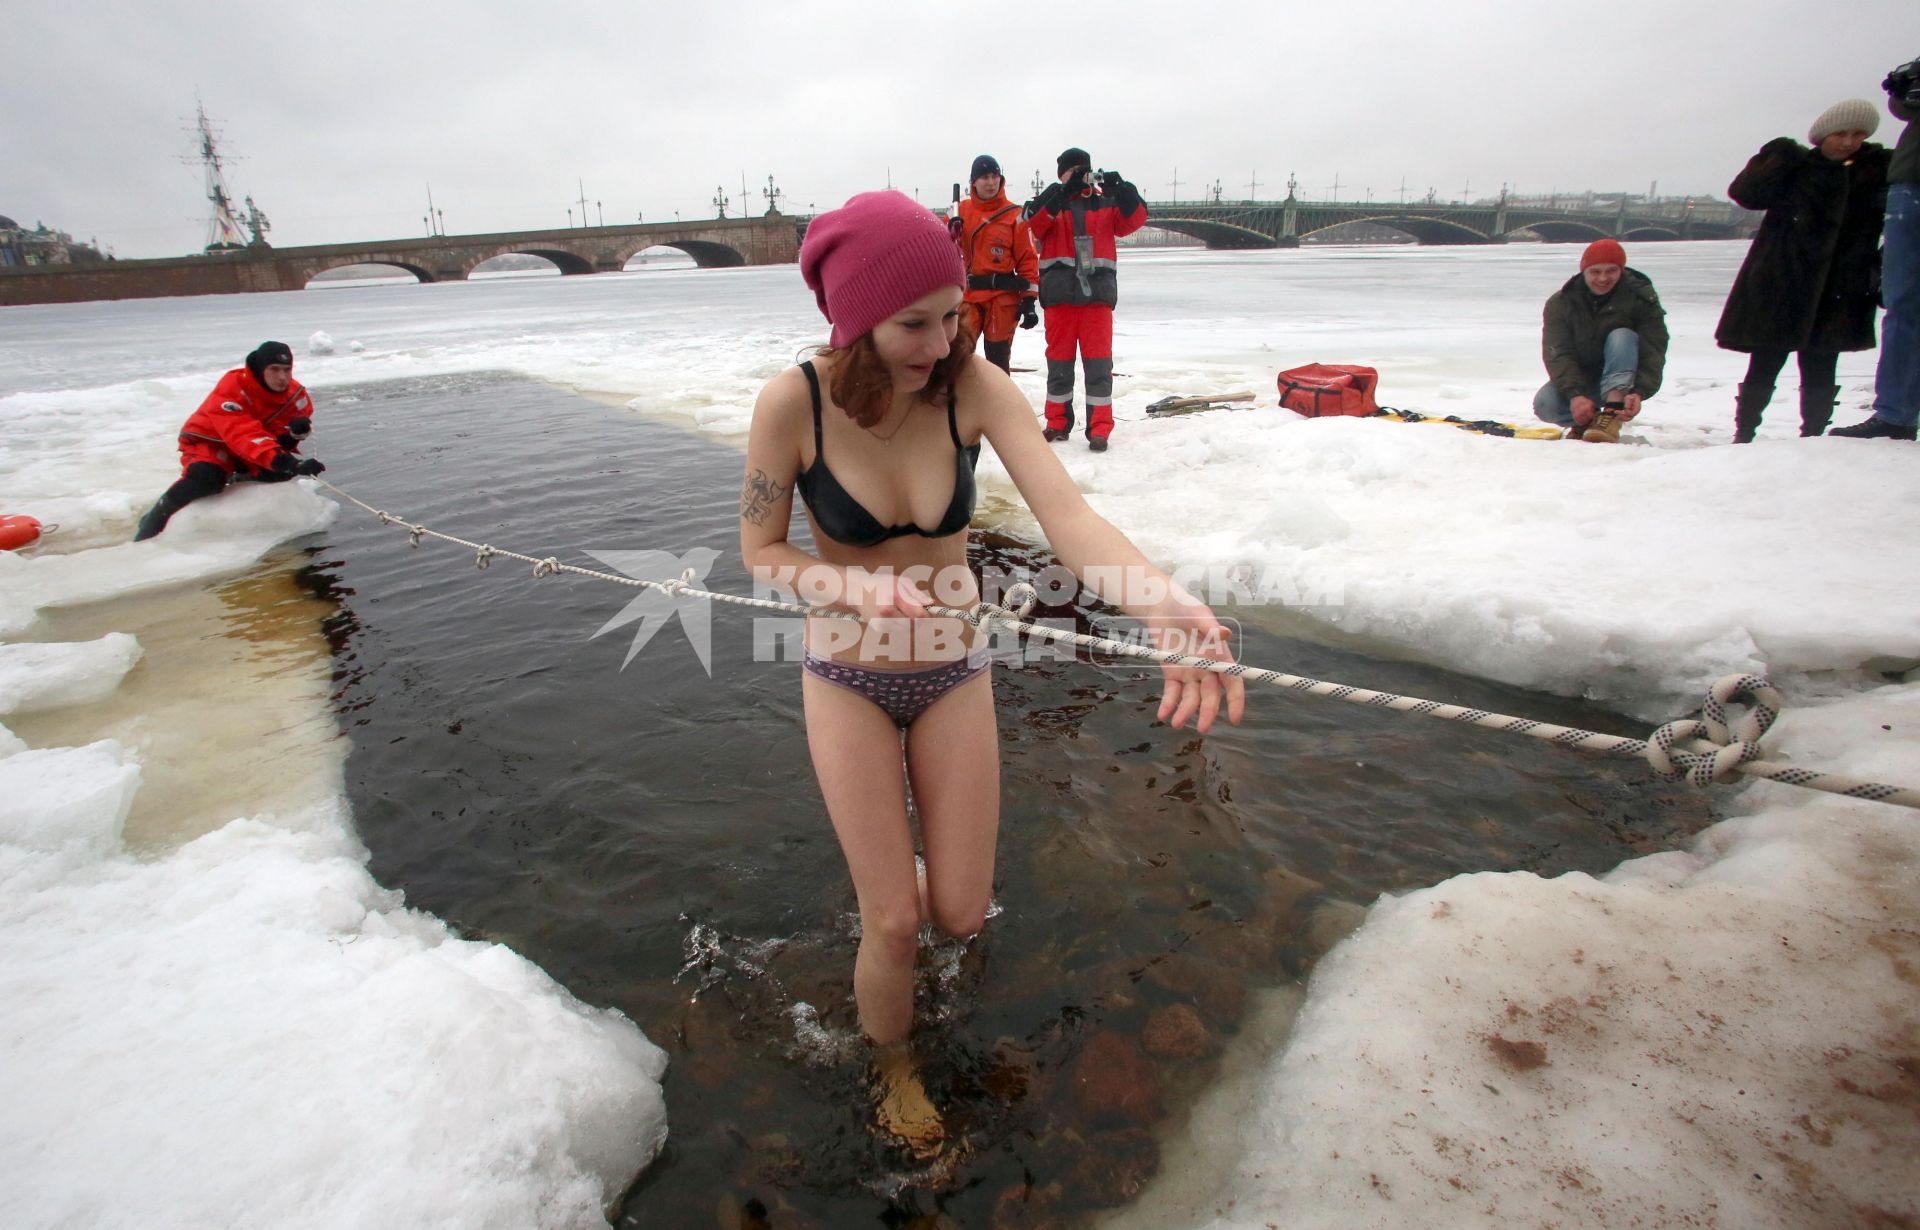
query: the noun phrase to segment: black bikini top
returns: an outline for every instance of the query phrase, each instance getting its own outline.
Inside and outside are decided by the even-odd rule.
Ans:
[[[812,464],[796,478],[796,486],[820,531],[833,540],[852,547],[869,547],[894,538],[912,534],[935,539],[963,531],[970,522],[975,503],[974,471],[981,445],[963,446],[958,436],[951,399],[948,411],[949,432],[956,448],[954,493],[940,524],[930,530],[911,523],[885,527],[846,492],[828,468],[824,460],[821,417],[822,400],[818,376],[810,360],[799,365],[807,378],[811,394],[816,454]]]

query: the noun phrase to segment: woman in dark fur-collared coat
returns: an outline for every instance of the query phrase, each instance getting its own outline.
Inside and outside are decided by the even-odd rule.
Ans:
[[[1728,188],[1733,201],[1766,214],[1732,289],[1715,334],[1721,348],[1750,353],[1750,364],[1736,400],[1735,443],[1751,442],[1789,353],[1799,355],[1801,435],[1820,436],[1831,419],[1838,390],[1835,373],[1839,352],[1873,349],[1879,273],[1879,243],[1884,216],[1889,156],[1884,147],[1866,141],[1878,127],[1879,109],[1864,100],[1844,100],[1821,114],[1809,132],[1810,147],[1784,137],[1765,144]]]

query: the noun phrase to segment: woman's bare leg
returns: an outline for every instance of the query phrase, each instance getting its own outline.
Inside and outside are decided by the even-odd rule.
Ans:
[[[918,717],[906,734],[906,765],[920,824],[927,871],[928,920],[950,935],[963,938],[981,931],[991,898],[1000,804],[998,749],[990,675],[985,672],[943,696]]]
[[[899,733],[891,718],[867,699],[810,675],[804,675],[803,696],[810,752],[823,796],[854,884],[863,928],[853,981],[861,1028],[872,1041],[884,1045],[904,1042],[911,1028],[914,968],[921,912],[912,839],[906,811],[905,783]]]

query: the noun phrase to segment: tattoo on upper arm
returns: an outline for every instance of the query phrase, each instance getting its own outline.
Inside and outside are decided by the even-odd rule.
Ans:
[[[772,509],[791,489],[791,485],[783,486],[768,476],[764,469],[756,469],[744,480],[741,501],[741,517],[757,526],[764,524]]]

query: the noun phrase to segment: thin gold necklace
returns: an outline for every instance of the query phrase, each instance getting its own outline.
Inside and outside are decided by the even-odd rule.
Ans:
[[[892,439],[899,434],[911,415],[913,407],[909,406],[907,413],[903,415],[899,423],[894,427],[893,431],[884,436],[874,431],[872,427],[862,427],[868,434],[879,440],[885,445],[890,445]]]

